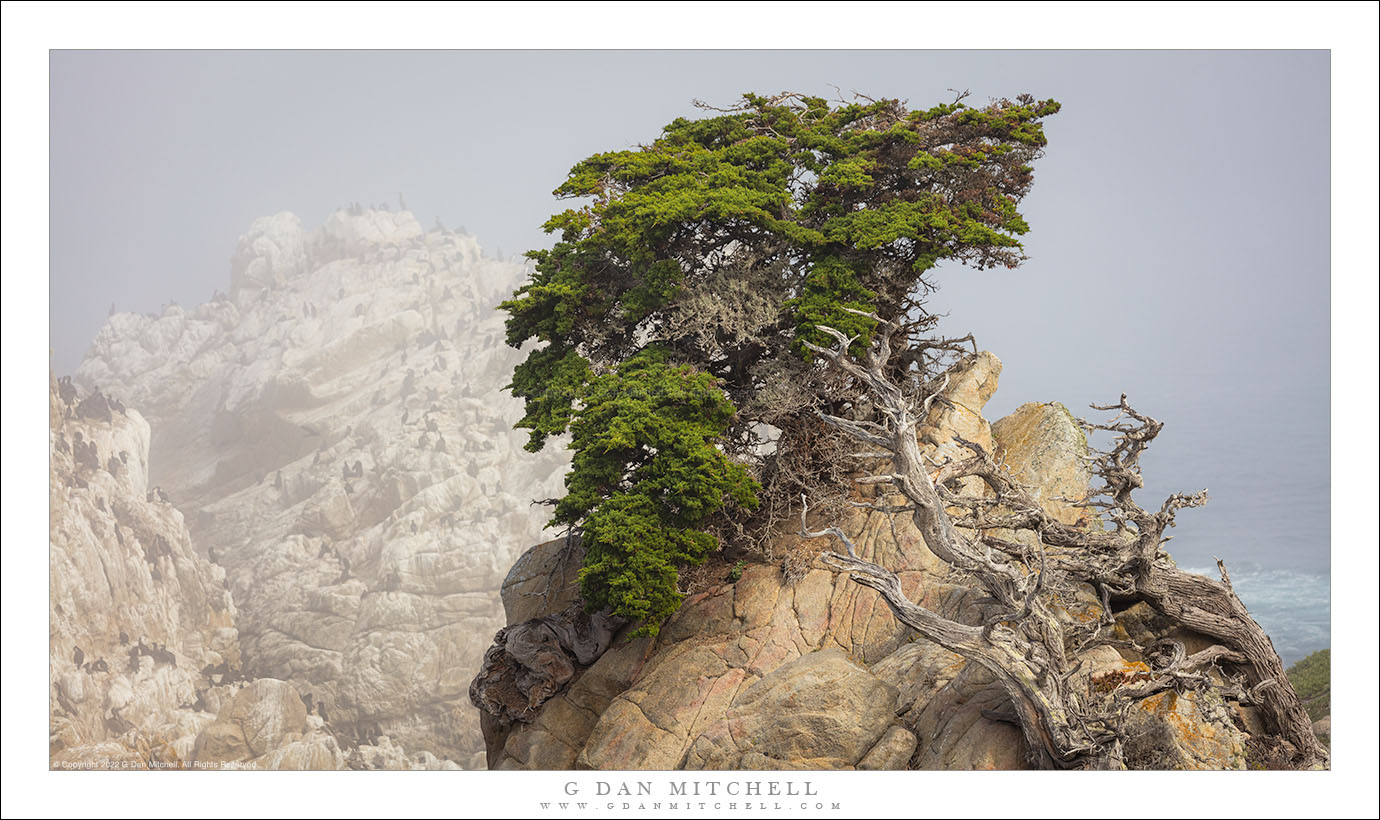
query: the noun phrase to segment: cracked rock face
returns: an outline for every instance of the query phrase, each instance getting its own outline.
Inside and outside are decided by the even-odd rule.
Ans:
[[[878,594],[823,568],[811,569],[792,585],[778,566],[758,563],[745,567],[739,578],[690,596],[655,638],[615,639],[609,651],[576,673],[523,722],[486,715],[489,766],[502,769],[632,769],[1007,769],[1024,767],[1025,743],[1017,726],[982,714],[1009,711],[1009,700],[988,671],[899,626]],[[935,459],[960,452],[955,435],[1003,454],[1008,469],[1022,481],[1038,485],[1043,502],[1065,515],[1077,512],[1062,499],[1080,495],[1087,484],[1086,444],[1068,413],[1054,405],[1027,405],[1008,418],[990,425],[981,412],[996,388],[1001,362],[990,353],[980,353],[949,380],[946,403],[937,402],[920,435]],[[947,565],[931,553],[907,516],[891,518],[860,509],[839,524],[854,542],[860,557],[895,570],[908,597],[947,617],[976,624],[987,612],[981,593],[952,576]],[[1181,699],[1142,710],[1147,724],[1164,729],[1181,753],[1176,759],[1201,768],[1231,768],[1239,762],[1240,735],[1226,716]],[[504,595],[511,623],[539,617],[566,605],[572,573],[564,541],[535,546],[515,565]],[[1088,669],[1103,672],[1128,662],[1106,646],[1087,652]],[[1066,605],[1070,618],[1100,618],[1099,600],[1090,591]],[[801,543],[797,535],[781,533],[774,554],[788,554]]]
[[[55,768],[340,768],[347,762],[324,718],[311,712],[293,684],[271,679],[246,680],[235,621],[237,613],[225,584],[225,571],[195,551],[181,514],[160,488],[148,486],[150,425],[137,411],[102,393],[84,395],[69,379],[52,382],[50,393],[50,765]],[[390,762],[367,756],[380,747],[363,746],[367,768],[383,768]],[[401,768],[428,768],[426,759],[404,760]]]
[[[214,683],[201,672],[206,666],[239,667],[233,604],[224,587],[224,571],[195,552],[180,512],[148,490],[150,426],[143,416],[99,394],[83,394],[66,379],[50,384],[50,757],[54,767],[97,759],[134,760],[155,752],[187,760],[197,731],[215,717],[197,695]]]
[[[409,212],[338,211],[312,232],[290,213],[259,219],[240,240],[232,260],[230,292],[190,309],[172,305],[156,316],[117,314],[102,328],[74,381],[141,409],[152,426],[148,475],[185,519],[196,554],[222,570],[235,608],[239,651],[246,676],[290,682],[340,740],[345,758],[399,764],[391,750],[407,749],[409,765],[482,764],[483,741],[466,690],[493,633],[504,623],[497,589],[524,545],[536,541],[548,516],[533,500],[560,495],[567,458],[557,445],[536,456],[521,451],[527,435],[512,429],[522,405],[502,390],[521,354],[504,346],[502,315],[494,309],[527,275],[519,264],[485,258],[473,237],[440,229],[425,232]],[[361,744],[371,752],[351,758],[349,750]],[[292,762],[323,763],[297,755]]]
[[[850,660],[839,648],[809,653],[780,666],[736,696],[721,720],[709,726],[693,741],[685,757],[685,768],[710,769],[844,768],[857,766],[886,737],[896,750],[881,750],[876,759],[883,766],[899,757],[898,750],[914,748],[914,737],[895,723],[894,704],[898,691]]]

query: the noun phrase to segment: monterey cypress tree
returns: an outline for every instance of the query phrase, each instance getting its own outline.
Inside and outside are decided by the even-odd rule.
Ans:
[[[679,604],[678,569],[701,561],[729,531],[749,542],[783,519],[800,492],[839,496],[842,442],[820,413],[865,419],[869,411],[807,347],[830,343],[819,325],[841,330],[864,350],[879,325],[864,312],[885,321],[899,347],[917,352],[892,364],[896,379],[928,380],[940,371],[938,358],[953,345],[927,344],[935,319],[922,309],[930,270],[951,259],[976,267],[1015,266],[1024,259],[1019,238],[1028,227],[1016,208],[1031,186],[1032,163],[1046,143],[1040,122],[1060,105],[1023,96],[972,108],[960,100],[913,112],[898,100],[830,101],[796,94],[767,97],[747,94],[739,105],[699,119],[676,119],[648,146],[594,155],[575,165],[555,195],[592,200],[554,216],[544,227],[561,237],[551,250],[530,251],[537,272],[503,307],[510,346],[537,342],[515,371],[510,389],[527,403],[520,427],[531,430],[528,450],[540,450],[550,436],[570,433],[575,459],[551,524],[578,528],[586,551],[581,585],[587,605],[642,622],[640,632],[653,634]]]
[[[1059,107],[1024,96],[971,109],[960,101],[915,112],[893,100],[829,103],[816,97],[747,95],[739,106],[699,120],[675,120],[648,147],[593,156],[576,165],[556,194],[593,200],[554,217],[546,226],[562,236],[551,250],[533,252],[536,275],[507,303],[509,343],[534,343],[511,388],[525,399],[531,450],[558,434],[570,434],[575,459],[552,523],[578,529],[585,547],[581,586],[587,607],[637,621],[637,632],[652,634],[681,601],[679,570],[702,559],[725,539],[767,552],[778,533],[843,547],[810,554],[811,566],[829,568],[878,593],[898,622],[993,674],[1024,737],[1027,762],[1037,768],[1125,768],[1176,759],[1135,724],[1140,706],[1161,695],[1256,709],[1268,732],[1251,731],[1256,763],[1308,768],[1330,760],[1268,636],[1238,597],[1221,561],[1218,580],[1180,569],[1162,549],[1179,511],[1207,503],[1207,493],[1174,493],[1157,505],[1140,506],[1141,458],[1164,425],[1121,399],[1094,409],[1113,414],[1109,421],[1077,424],[1112,441],[1085,453],[1093,479],[1079,505],[1097,513],[1071,525],[1057,518],[980,443],[950,436],[960,453],[935,459],[931,408],[946,401],[947,379],[972,351],[970,339],[944,339],[922,303],[935,265],[953,259],[978,268],[1019,265],[1026,224],[1017,209],[1045,139],[1039,122]],[[808,520],[839,522],[846,500],[885,515],[906,515],[930,551],[982,595],[982,623],[908,598],[897,573],[860,555],[842,526],[810,530]],[[1143,602],[1174,626],[1145,638],[1128,636],[1113,613]],[[1135,665],[1080,677],[1090,648],[1110,645]],[[506,650],[515,635],[506,632],[474,693],[495,669],[541,674]],[[1067,601],[1099,600],[1099,617],[1070,617]],[[540,620],[506,629],[551,630]]]

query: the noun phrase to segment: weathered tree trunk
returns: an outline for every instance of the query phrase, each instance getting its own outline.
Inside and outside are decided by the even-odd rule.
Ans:
[[[1099,531],[1068,526],[1052,518],[975,443],[957,440],[973,454],[961,461],[927,465],[915,428],[943,387],[909,395],[889,375],[892,324],[872,315],[881,327],[864,367],[847,354],[853,340],[830,328],[820,328],[838,341],[834,349],[806,345],[856,380],[876,405],[879,421],[857,421],[821,413],[822,419],[879,450],[860,455],[886,458],[890,467],[860,483],[887,485],[906,499],[906,504],[858,504],[888,513],[910,512],[929,549],[941,559],[972,576],[1001,609],[978,626],[952,621],[905,598],[895,573],[859,558],[848,536],[835,527],[811,532],[802,507],[802,536],[835,536],[848,553],[825,552],[824,563],[882,594],[896,618],[947,649],[990,670],[1009,696],[1028,746],[1029,764],[1039,768],[1122,768],[1123,721],[1129,704],[1163,691],[1221,686],[1210,675],[1194,671],[1224,663],[1244,668],[1247,684],[1228,694],[1261,707],[1272,728],[1298,751],[1299,766],[1327,760],[1272,643],[1235,595],[1224,567],[1222,582],[1178,570],[1161,550],[1178,509],[1205,504],[1206,493],[1173,495],[1153,514],[1139,507],[1130,494],[1142,486],[1138,458],[1163,426],[1125,403],[1094,409],[1119,411],[1110,424],[1085,424],[1085,428],[1115,433],[1114,447],[1094,458],[1094,473],[1104,481],[1082,504],[1101,509],[1116,529]],[[1098,634],[1110,623],[1109,594],[1136,596],[1189,629],[1221,642],[1188,658],[1175,640],[1138,648],[1153,664],[1147,679],[1096,697],[1069,684],[1077,668],[1066,659],[1067,636],[1048,601],[1050,592],[1083,581],[1102,591],[1105,617],[1078,641],[1080,647],[1112,642]],[[991,494],[983,497],[958,495],[956,480],[978,475]],[[992,530],[1033,531],[1036,548],[997,537]]]
[[[849,572],[855,582],[878,591],[898,621],[914,629],[945,648],[988,669],[996,678],[1012,701],[1017,720],[1026,741],[1030,765],[1039,769],[1072,768],[1080,765],[1093,768],[1115,768],[1119,762],[1119,749],[1107,748],[1089,757],[1096,747],[1082,748],[1067,742],[1071,729],[1064,717],[1067,712],[1060,687],[1041,686],[1043,670],[1029,661],[1030,645],[1022,641],[1010,630],[999,631],[958,624],[914,603],[903,594],[899,578],[890,571],[851,555],[828,553],[825,558],[838,569]]]
[[[1175,568],[1157,567],[1137,578],[1136,591],[1156,609],[1195,631],[1213,638],[1242,654],[1248,674],[1249,689],[1241,693],[1242,697],[1260,707],[1279,735],[1297,749],[1302,763],[1309,765],[1326,759],[1326,754],[1313,731],[1311,719],[1288,679],[1284,666],[1269,637],[1253,619],[1227,582],[1219,582]]]
[[[898,619],[948,649],[991,670],[1010,697],[1027,744],[1029,763],[1037,768],[1104,767],[1119,765],[1120,751],[1117,735],[1069,718],[1076,713],[1077,695],[1071,691],[1062,627],[1049,609],[1036,599],[1042,578],[1011,562],[1001,562],[958,532],[925,464],[916,435],[916,418],[904,393],[885,373],[890,353],[888,334],[882,333],[865,369],[846,356],[850,340],[827,328],[840,342],[834,351],[810,346],[860,381],[870,391],[885,420],[881,423],[859,422],[826,415],[824,419],[869,444],[884,448],[890,456],[892,471],[875,482],[890,484],[910,502],[897,510],[908,510],[931,551],[957,568],[971,573],[1004,611],[980,626],[960,624],[907,600],[894,573],[858,558],[852,544],[837,528],[826,532],[840,538],[848,548],[848,556],[829,553],[825,557],[835,568],[851,572],[857,582],[878,590]],[[807,531],[802,509],[802,532],[808,536],[825,535]]]

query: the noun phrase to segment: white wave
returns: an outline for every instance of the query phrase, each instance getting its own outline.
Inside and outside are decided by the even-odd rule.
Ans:
[[[1228,565],[1233,587],[1251,614],[1266,631],[1286,665],[1301,659],[1314,651],[1330,647],[1330,579],[1328,575],[1265,567],[1251,564]],[[1185,571],[1201,574],[1214,578],[1219,577],[1216,568],[1184,567]]]

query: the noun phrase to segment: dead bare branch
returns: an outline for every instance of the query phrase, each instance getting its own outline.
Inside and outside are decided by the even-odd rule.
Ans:
[[[1098,485],[1072,504],[1097,510],[1111,528],[1070,526],[1056,519],[979,444],[956,436],[951,440],[970,455],[937,464],[921,451],[916,428],[950,382],[947,371],[939,378],[898,382],[891,344],[899,325],[860,310],[878,326],[862,360],[849,353],[858,340],[830,327],[818,328],[836,342],[833,347],[805,346],[863,390],[872,403],[872,421],[819,413],[821,421],[874,448],[864,455],[888,461],[886,472],[854,480],[860,486],[880,484],[905,497],[906,503],[852,502],[857,506],[890,514],[909,514],[932,552],[977,584],[997,607],[980,625],[961,624],[908,600],[895,573],[859,557],[853,544],[838,526],[809,530],[803,494],[800,533],[805,538],[836,537],[848,553],[824,552],[823,565],[879,592],[896,618],[942,646],[990,670],[1012,699],[1013,711],[993,719],[1010,719],[1021,727],[1033,766],[1115,768],[1122,765],[1121,743],[1128,704],[1170,689],[1186,692],[1213,687],[1258,705],[1277,732],[1298,750],[1300,766],[1327,759],[1268,639],[1237,598],[1223,563],[1218,561],[1221,582],[1178,569],[1162,550],[1178,511],[1206,504],[1207,492],[1172,494],[1153,513],[1141,507],[1131,495],[1143,485],[1138,461],[1163,427],[1159,421],[1134,409],[1123,394],[1117,403],[1092,407],[1115,415],[1103,422],[1078,421],[1085,430],[1112,433],[1111,446],[1088,454]],[[1141,599],[1186,628],[1218,642],[1190,657],[1176,639],[1123,647],[1146,658],[1153,669],[1141,679],[1117,681],[1095,697],[1075,689],[1070,654],[1091,646],[1128,644],[1102,635],[1112,623],[1111,596]],[[1064,629],[1055,600],[1079,583],[1096,590],[1103,610],[1094,623]],[[961,495],[957,480],[980,477],[989,495]],[[1223,665],[1240,670],[1241,685],[1224,686],[1224,679]],[[901,359],[915,362],[913,350],[902,349]]]

